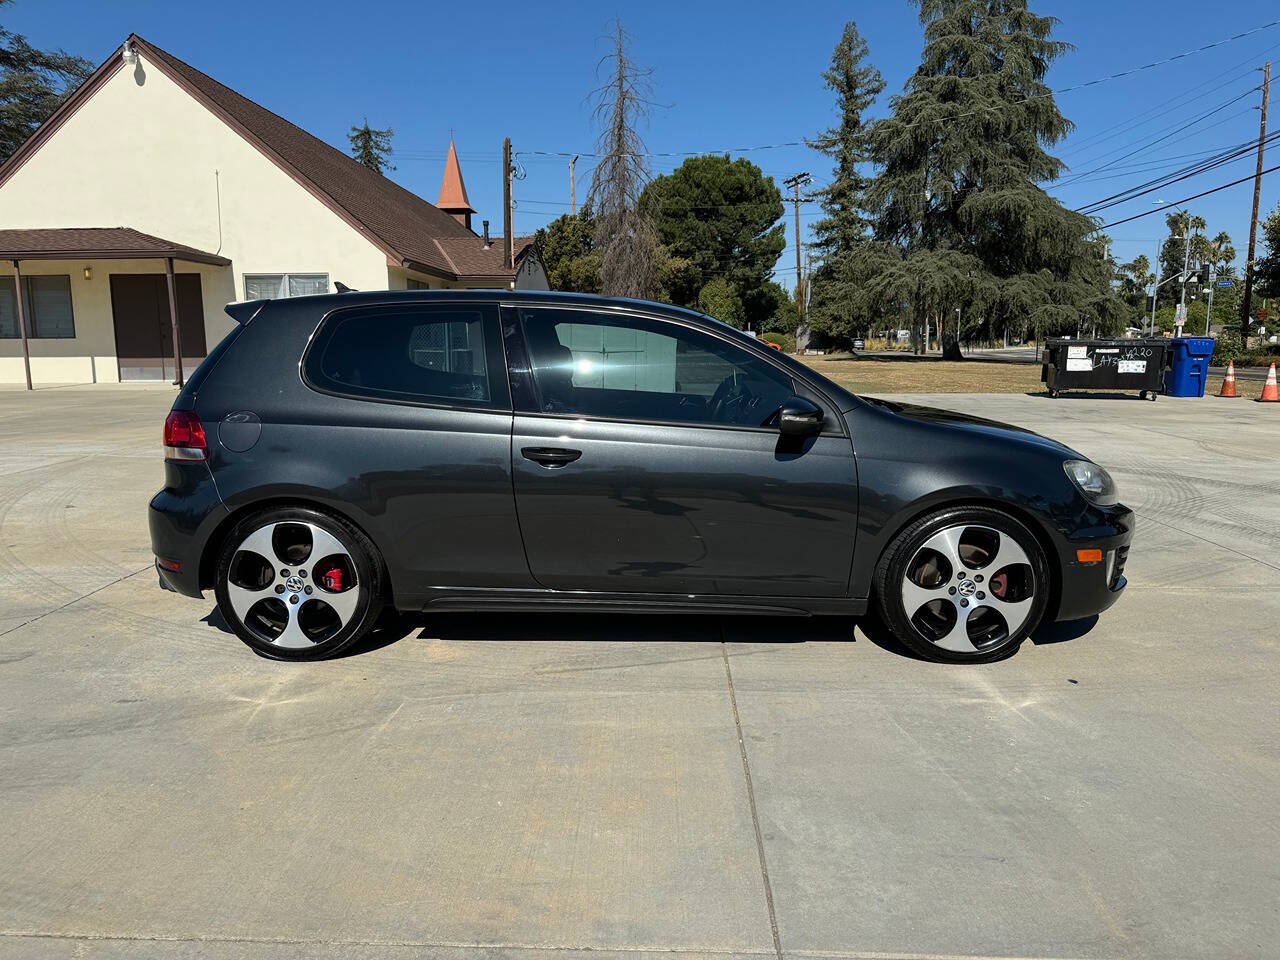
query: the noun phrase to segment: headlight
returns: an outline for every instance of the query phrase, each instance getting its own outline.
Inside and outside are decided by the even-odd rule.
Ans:
[[[1116,486],[1108,472],[1100,466],[1089,461],[1069,460],[1063,463],[1064,470],[1073,483],[1089,501],[1100,506],[1109,506],[1118,503],[1118,494]]]

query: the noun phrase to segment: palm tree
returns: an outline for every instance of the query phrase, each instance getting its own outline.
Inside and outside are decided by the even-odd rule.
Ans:
[[[1226,276],[1233,272],[1232,262],[1234,261],[1236,254],[1231,238],[1227,232],[1223,231],[1216,235],[1211,242],[1211,249],[1210,260],[1219,276]]]

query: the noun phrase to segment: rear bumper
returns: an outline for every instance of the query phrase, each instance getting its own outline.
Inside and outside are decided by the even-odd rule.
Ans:
[[[1127,585],[1124,570],[1134,530],[1134,514],[1127,508],[1120,505],[1106,510],[1107,524],[1082,532],[1083,536],[1066,538],[1059,545],[1059,565],[1062,575],[1056,620],[1072,620],[1097,615],[1109,608],[1119,599]],[[1082,562],[1077,558],[1080,550],[1102,550],[1102,562]]]
[[[205,549],[213,532],[229,512],[218,496],[208,466],[203,463],[179,464],[166,462],[166,486],[151,499],[148,510],[148,522],[152,548],[161,585],[178,593],[195,598],[202,598],[200,572]]]

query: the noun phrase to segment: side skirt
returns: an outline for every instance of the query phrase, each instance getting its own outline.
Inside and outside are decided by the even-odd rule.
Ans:
[[[749,615],[806,617],[816,615],[862,616],[867,611],[866,599],[842,598],[751,597],[740,596],[609,593],[539,589],[505,589],[440,587],[422,601],[420,611],[478,611],[511,612],[563,611],[630,614]]]

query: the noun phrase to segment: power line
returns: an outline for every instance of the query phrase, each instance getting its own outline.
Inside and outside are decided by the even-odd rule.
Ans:
[[[1165,212],[1167,207],[1175,207],[1186,203],[1252,180],[1256,177],[1280,170],[1280,164],[1239,179],[1219,186],[1163,205],[1163,207],[1151,210],[1100,226],[1095,230],[1104,230],[1158,213]]]
[[[1163,176],[1077,208],[1076,212],[1092,215],[1109,208],[1132,200],[1173,184],[1202,174],[1239,159],[1244,159],[1256,150],[1256,142],[1229,149],[1212,158],[1183,168],[1170,174]],[[1280,137],[1280,131],[1266,138],[1264,143],[1272,142]]]
[[[1059,187],[1078,182],[1092,174],[1108,169],[1123,160],[1127,159],[1175,136],[1214,116],[1224,108],[1238,102],[1256,91],[1258,87],[1254,86],[1233,97],[1208,109],[1191,120],[1178,126],[1161,136],[1142,143],[1118,157],[1092,169],[1057,181],[1055,185]],[[1216,126],[1240,114],[1236,114],[1231,117],[1223,118],[1211,126]],[[1125,149],[1126,145],[1116,149]]]
[[[1247,57],[1225,70],[1168,98],[1134,115],[1066,145],[1061,155],[1068,156],[1112,139],[1134,129],[1155,121],[1169,112],[1161,109],[1173,105],[1184,107],[1240,80],[1256,71],[1257,60],[1280,48],[1280,44],[1275,44]],[[1186,96],[1227,75],[1233,74],[1230,78],[1192,97]]]

